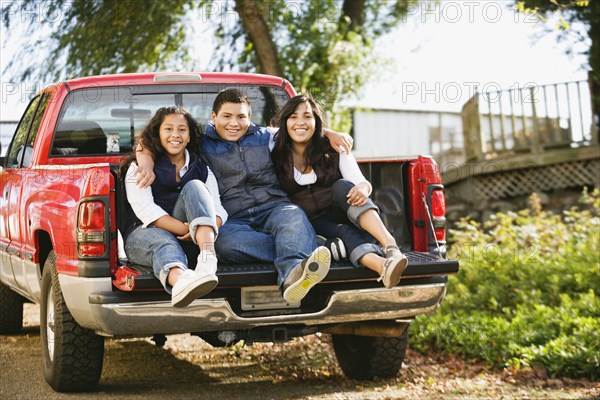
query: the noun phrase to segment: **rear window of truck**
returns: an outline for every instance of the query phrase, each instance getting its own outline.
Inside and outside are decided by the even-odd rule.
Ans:
[[[270,120],[289,98],[288,94],[282,88],[273,86],[205,85],[153,85],[155,86],[109,87],[97,87],[75,90],[69,94],[62,108],[54,135],[50,157],[125,155],[130,153],[137,134],[147,123],[157,109],[164,106],[177,105],[185,107],[194,117],[199,124],[202,133],[206,123],[210,121],[213,102],[218,92],[226,88],[234,87],[243,91],[250,99],[252,110],[252,122],[260,126],[267,126]]]

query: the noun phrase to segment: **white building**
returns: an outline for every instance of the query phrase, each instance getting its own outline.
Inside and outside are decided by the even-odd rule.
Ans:
[[[357,158],[386,157],[413,155],[433,155],[439,162],[446,161],[463,162],[464,158],[462,124],[461,114],[457,112],[443,112],[412,110],[368,109],[356,108],[352,110],[353,118],[352,134],[355,140],[353,151]]]

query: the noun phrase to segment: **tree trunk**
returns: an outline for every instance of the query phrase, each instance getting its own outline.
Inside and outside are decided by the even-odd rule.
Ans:
[[[271,36],[269,28],[261,11],[261,5],[259,1],[253,0],[236,0],[236,10],[242,21],[244,28],[253,47],[259,66],[261,73],[278,76],[282,76],[281,69],[278,60],[277,50]]]
[[[349,18],[348,32],[359,32],[362,28],[364,21],[365,4],[365,0],[344,0],[342,11],[341,22],[345,22],[345,18]]]

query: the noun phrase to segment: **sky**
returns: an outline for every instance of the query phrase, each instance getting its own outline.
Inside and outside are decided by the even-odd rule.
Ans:
[[[463,105],[473,94],[477,86],[480,91],[495,90],[587,79],[587,72],[582,69],[585,59],[583,55],[568,57],[564,52],[568,46],[580,51],[589,47],[583,43],[557,43],[555,34],[544,35],[538,40],[533,39],[542,31],[543,24],[538,23],[537,17],[520,14],[500,4],[507,2],[446,1],[438,4],[422,5],[415,9],[405,23],[381,40],[377,51],[384,57],[392,58],[391,66],[377,79],[367,86],[357,104],[379,108],[460,111]],[[554,21],[548,21],[550,27]]]
[[[586,62],[583,56],[570,57],[565,54],[566,44],[557,44],[554,35],[546,35],[536,41],[532,38],[541,31],[537,18],[516,13],[505,6],[506,2],[498,1],[455,1],[448,0],[438,3],[432,2],[414,7],[410,10],[405,22],[399,25],[397,29],[378,40],[374,49],[376,58],[383,61],[383,65],[357,97],[346,101],[348,105],[378,108],[459,111],[478,86],[480,91],[514,88],[519,86],[580,80],[586,80],[586,73],[580,66]],[[16,82],[3,73],[2,80],[0,120],[14,120],[19,118],[38,84],[34,82]],[[3,72],[5,63],[13,56],[18,45],[18,35],[12,35],[10,43],[4,40],[6,33],[2,25],[1,39],[0,62]],[[206,48],[196,48],[195,53],[200,67],[205,66],[208,58]],[[567,45],[582,50],[587,45],[571,43]]]

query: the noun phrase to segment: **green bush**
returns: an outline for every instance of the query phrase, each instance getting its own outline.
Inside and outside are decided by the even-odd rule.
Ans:
[[[535,194],[531,198],[532,208],[518,212],[498,213],[482,225],[468,220],[459,221],[458,229],[450,232],[452,245],[449,250],[449,256],[460,260],[460,272],[449,280],[447,296],[441,308],[434,314],[417,318],[412,329],[411,346],[420,351],[438,350],[482,359],[495,367],[540,366],[554,376],[583,377],[596,380],[600,377],[600,195],[597,189],[591,195],[585,190],[582,197],[583,209],[571,209],[558,216],[542,210]]]

